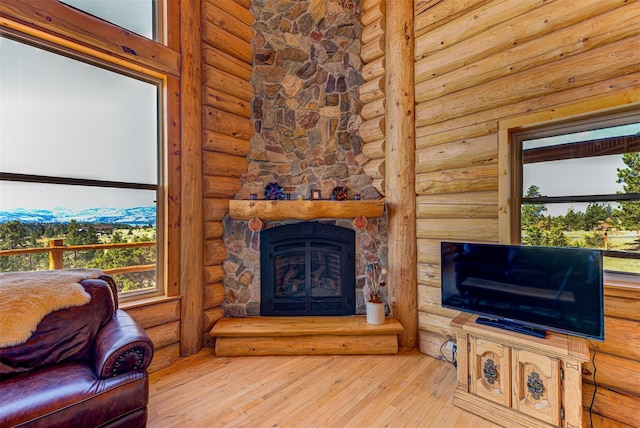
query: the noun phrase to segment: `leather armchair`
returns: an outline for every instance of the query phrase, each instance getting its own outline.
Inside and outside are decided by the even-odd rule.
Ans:
[[[115,282],[108,275],[96,279],[83,280],[81,284],[91,296],[91,301],[86,305],[59,310],[49,314],[40,323],[36,331],[26,343],[0,349],[0,427],[142,427],[146,425],[148,396],[149,396],[147,368],[153,356],[153,344],[145,332],[128,314],[117,307],[117,293]]]

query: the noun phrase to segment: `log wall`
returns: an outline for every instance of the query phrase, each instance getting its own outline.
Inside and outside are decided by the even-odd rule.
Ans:
[[[373,178],[372,185],[381,195],[385,195],[385,120],[386,116],[385,79],[385,29],[386,25],[385,6],[385,0],[373,0],[362,3],[362,12],[360,18],[363,28],[361,35],[362,47],[361,51],[362,69],[362,76],[365,81],[359,88],[359,97],[363,105],[361,112],[361,116],[363,120],[358,132],[363,143],[362,150],[369,160],[364,166],[365,173]]]
[[[202,105],[203,203],[204,238],[203,249],[204,276],[203,281],[203,317],[201,334],[205,346],[213,346],[213,340],[208,332],[223,315],[222,307],[225,297],[222,264],[227,255],[223,239],[222,220],[228,212],[228,200],[233,199],[240,186],[240,177],[247,169],[247,155],[250,149],[249,141],[254,132],[251,120],[251,101],[255,92],[251,83],[253,54],[251,44],[253,37],[252,25],[255,19],[249,9],[251,1],[235,0],[202,0]]]
[[[553,113],[579,102],[596,109],[639,101],[637,91],[640,80],[640,3],[619,0],[551,1],[525,0],[514,2],[475,0],[416,1],[415,9],[416,183],[416,206],[418,265],[419,346],[423,353],[439,357],[441,344],[453,334],[448,324],[457,312],[440,307],[440,240],[461,240],[499,242],[499,194],[507,189],[499,189],[498,148],[498,122],[537,111],[552,117]],[[606,293],[606,341],[595,344],[598,387],[593,410],[605,417],[633,426],[640,420],[640,318],[640,291],[620,290],[608,285]],[[593,366],[589,362],[584,369],[583,403],[589,406],[593,392]]]

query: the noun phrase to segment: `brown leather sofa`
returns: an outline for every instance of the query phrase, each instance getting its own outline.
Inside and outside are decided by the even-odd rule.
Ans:
[[[0,427],[142,427],[146,425],[149,390],[146,370],[153,356],[153,344],[142,328],[126,313],[118,309],[116,283],[107,275],[98,279],[87,279],[80,282],[91,297],[91,301],[85,305],[52,312],[39,323],[36,331],[26,343],[0,349]]]

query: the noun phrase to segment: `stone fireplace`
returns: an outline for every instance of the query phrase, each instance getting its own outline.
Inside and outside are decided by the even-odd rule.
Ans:
[[[358,134],[362,104],[358,98],[358,90],[364,81],[361,74],[360,39],[362,28],[355,2],[351,0],[282,0],[278,1],[252,0],[251,11],[255,15],[253,49],[254,54],[253,69],[255,95],[252,105],[252,116],[255,132],[252,138],[247,171],[241,178],[241,187],[235,199],[249,200],[252,193],[262,199],[265,186],[269,183],[277,183],[293,198],[309,199],[312,190],[319,190],[323,199],[328,199],[335,187],[346,187],[350,199],[357,192],[363,200],[381,199],[363,168],[368,159],[362,152],[362,142]],[[261,303],[261,264],[260,259],[261,231],[250,231],[247,221],[235,220],[227,216],[223,222],[227,259],[224,264],[226,299],[224,306],[225,317],[259,316]],[[353,225],[353,219],[337,218],[321,218],[321,222],[354,231],[355,236],[355,314],[365,313],[362,289],[367,263],[378,262],[385,266],[387,258],[387,217],[369,218],[367,226],[361,229]],[[280,221],[265,221],[262,230],[299,222],[285,219]]]

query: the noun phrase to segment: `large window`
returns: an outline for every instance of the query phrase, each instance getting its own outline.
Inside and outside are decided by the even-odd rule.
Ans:
[[[157,9],[157,0],[63,0],[63,2],[78,9],[109,22],[129,30],[137,34],[150,39],[159,41],[158,24],[161,18],[160,10]]]
[[[511,193],[514,209],[512,221],[519,226],[519,240],[526,245],[590,247],[604,250],[604,270],[610,273],[640,274],[640,109],[530,128],[511,134],[513,174]]]
[[[161,234],[162,194],[161,106],[162,82],[83,57],[28,44],[19,39],[1,37],[0,42],[0,198],[0,250],[14,250],[47,247],[72,247],[72,251],[60,251],[63,256],[54,267],[47,252],[21,252],[0,258],[0,271],[43,269],[66,267],[98,267],[114,274],[122,293],[135,294],[160,291],[162,258]]]

